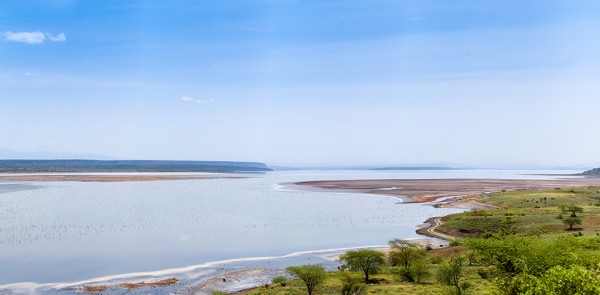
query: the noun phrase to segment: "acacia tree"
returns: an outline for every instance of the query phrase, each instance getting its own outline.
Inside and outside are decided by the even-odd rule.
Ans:
[[[453,258],[448,262],[441,264],[438,268],[436,273],[438,282],[450,286],[454,286],[456,289],[456,294],[460,295],[464,289],[465,284],[461,284],[460,280],[462,279],[463,273],[463,263],[464,259],[461,255]]]
[[[567,217],[562,220],[564,224],[569,225],[571,231],[573,230],[573,226],[576,225],[581,225],[582,223],[582,222],[581,218],[575,217]]]
[[[314,290],[324,282],[327,276],[327,273],[324,268],[318,265],[305,265],[301,266],[295,266],[287,267],[286,271],[290,274],[301,279],[305,284],[308,291],[308,295],[312,295]]]
[[[419,260],[421,258],[426,255],[426,251],[420,248],[415,244],[407,241],[399,239],[395,239],[388,242],[391,248],[390,257],[390,263],[394,266],[398,265],[404,267],[402,268],[408,269],[413,261]]]
[[[430,266],[427,260],[426,259],[423,259],[416,261],[411,265],[410,270],[409,272],[412,277],[416,283],[421,283],[422,279],[426,278],[430,275],[430,271],[429,270]]]
[[[345,262],[345,263],[351,270],[358,271],[363,271],[365,278],[365,282],[369,282],[369,275],[374,274],[385,265],[385,255],[381,252],[375,250],[365,249],[359,249],[361,250],[349,251],[345,254],[340,256],[340,260]]]
[[[415,281],[415,269],[411,265],[418,261],[422,261],[426,258],[427,254],[426,250],[413,243],[411,243],[405,240],[396,239],[388,242],[391,248],[389,255],[390,264],[393,266],[400,266],[397,270],[399,276],[403,279],[410,282]]]
[[[576,213],[583,213],[583,208],[578,206],[572,205],[570,206],[565,207],[565,209],[567,212],[571,212],[571,217],[577,217]]]

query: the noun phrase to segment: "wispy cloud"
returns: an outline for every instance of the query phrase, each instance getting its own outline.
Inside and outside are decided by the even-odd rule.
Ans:
[[[215,99],[196,99],[190,96],[184,96],[180,99],[184,102],[196,102],[202,104],[208,104],[212,103],[216,101]]]
[[[47,38],[52,42],[62,42],[66,41],[66,37],[64,33],[60,33],[60,34],[54,36],[49,33],[46,33]]]
[[[46,38],[44,34],[40,32],[12,32],[8,31],[3,33],[6,40],[16,42],[20,42],[30,44],[40,44],[44,43],[45,39]]]
[[[194,100],[194,98],[192,97],[187,96],[183,96],[182,98],[181,96],[181,100],[185,102],[189,102]]]
[[[34,32],[15,32],[7,31],[2,34],[7,41],[24,43],[32,45],[37,44],[43,44],[47,39],[51,42],[66,42],[66,35],[62,32],[57,35],[53,35],[49,33],[43,33],[38,31]]]
[[[204,104],[208,104],[216,101],[214,100],[216,99],[197,99],[196,102]]]

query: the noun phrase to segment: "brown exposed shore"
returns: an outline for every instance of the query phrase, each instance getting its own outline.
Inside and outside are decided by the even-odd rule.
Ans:
[[[373,194],[398,197],[408,203],[421,203],[434,201],[442,197],[457,196],[479,195],[487,193],[499,192],[503,190],[536,190],[560,187],[570,187],[594,185],[600,185],[600,178],[596,177],[584,177],[580,178],[569,178],[546,180],[500,179],[389,179],[367,180],[343,180],[321,181],[312,181],[293,183],[295,185],[326,190]]]

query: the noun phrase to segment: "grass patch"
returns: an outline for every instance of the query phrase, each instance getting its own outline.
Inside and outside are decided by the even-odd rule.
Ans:
[[[501,229],[505,229],[510,225],[514,233],[539,236],[564,234],[567,228],[562,219],[570,216],[570,213],[561,211],[560,207],[575,205],[583,208],[583,213],[578,213],[578,217],[582,218],[583,224],[576,229],[587,235],[600,233],[600,187],[587,186],[581,187],[531,191],[523,191],[519,190],[497,193],[478,199],[478,202],[494,205],[497,209],[475,211],[449,215],[443,218],[444,223],[437,229],[441,232],[459,237],[479,237],[489,233],[496,233]]]
[[[449,294],[449,287],[443,285],[436,282],[433,277],[426,279],[421,284],[402,282],[392,273],[390,267],[381,273],[373,276],[373,281],[378,282],[365,285],[367,286],[364,294],[387,294],[391,295],[398,294]],[[301,281],[297,280],[290,280],[286,286],[274,285],[260,287],[244,293],[250,295],[306,295],[306,289]],[[465,280],[469,281],[472,285],[469,294],[492,294],[488,291],[491,287],[491,282],[480,277],[479,272],[484,267],[478,266],[468,266],[465,271],[466,275]],[[315,293],[321,295],[340,295],[345,274],[350,274],[360,278],[360,274],[346,271],[330,272],[324,285]],[[431,269],[435,269],[435,264]],[[450,247],[454,249],[459,247]]]

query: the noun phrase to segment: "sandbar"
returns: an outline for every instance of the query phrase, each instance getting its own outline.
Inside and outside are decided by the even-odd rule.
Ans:
[[[302,187],[331,191],[363,193],[398,197],[408,203],[420,203],[431,202],[444,197],[455,197],[498,192],[505,190],[538,190],[562,187],[590,186],[600,186],[600,177],[582,177],[580,178],[566,178],[543,180],[509,179],[388,179],[366,180],[337,180],[315,181],[298,182],[293,184]]]

